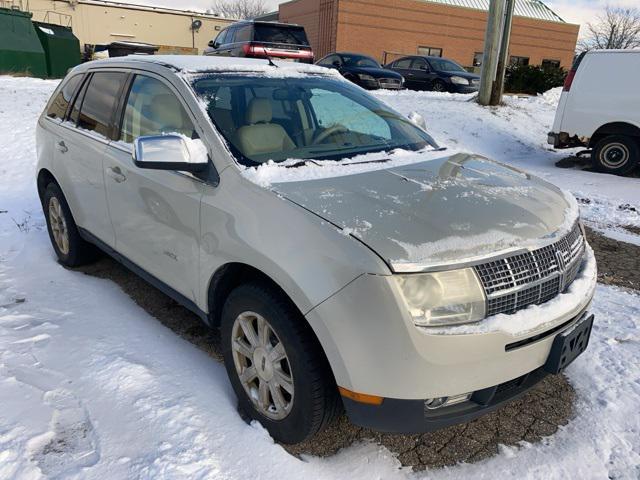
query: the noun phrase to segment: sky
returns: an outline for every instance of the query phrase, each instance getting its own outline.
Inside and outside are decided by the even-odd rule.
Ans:
[[[640,0],[546,0],[545,3],[561,17],[566,21],[570,23],[583,24],[594,21],[596,16],[605,9],[606,5],[626,7],[640,6]],[[132,3],[153,5],[174,8],[182,8],[196,10],[204,10],[211,7],[214,2],[213,0],[189,0],[178,2],[171,0],[119,0],[125,3]],[[267,7],[273,10],[277,9],[277,5],[282,2],[278,0],[266,0]]]

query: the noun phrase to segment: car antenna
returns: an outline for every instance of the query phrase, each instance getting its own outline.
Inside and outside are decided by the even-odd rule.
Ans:
[[[276,67],[274,68],[279,68],[278,65],[275,64],[272,59],[269,55],[266,55],[266,57],[268,61],[269,66]]]

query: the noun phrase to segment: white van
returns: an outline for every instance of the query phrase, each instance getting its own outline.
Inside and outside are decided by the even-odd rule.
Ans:
[[[640,80],[640,49],[632,50],[597,50],[584,53],[577,58],[566,79],[556,114],[552,130],[548,135],[548,143],[557,148],[566,148],[584,146],[593,149],[592,158],[595,168],[602,172],[623,175],[630,173],[640,162],[640,93],[638,88]]]

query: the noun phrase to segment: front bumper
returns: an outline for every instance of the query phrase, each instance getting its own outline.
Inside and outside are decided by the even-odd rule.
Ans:
[[[586,349],[594,316],[584,312],[564,326],[558,337],[551,333],[555,338],[553,347],[545,365],[514,379],[496,385],[471,392],[469,400],[436,409],[427,409],[426,400],[408,400],[385,398],[379,406],[357,402],[343,396],[343,404],[352,423],[367,428],[389,433],[423,433],[470,421],[494,410],[526,393],[548,375],[560,373],[571,362]],[[573,330],[582,325],[580,336],[581,345],[575,345],[577,351],[567,355],[568,343],[574,344],[575,338]],[[560,342],[565,332],[570,342]]]
[[[478,322],[478,329],[460,333],[445,333],[415,326],[406,309],[396,284],[390,276],[363,275],[305,315],[322,345],[331,365],[337,384],[347,390],[384,398],[378,414],[371,416],[372,406],[361,405],[345,398],[345,407],[353,422],[388,431],[412,431],[409,425],[416,420],[415,412],[419,411],[422,419],[425,399],[459,396],[496,387],[525,377],[523,391],[529,388],[530,374],[544,366],[548,359],[555,339],[573,324],[589,307],[596,285],[595,261],[590,248],[581,270],[569,291],[571,295],[556,302],[551,301],[527,310],[527,314],[541,319],[537,327],[510,333],[499,328],[487,330]],[[487,406],[454,405],[455,422],[464,421],[486,412],[514,396],[496,397]],[[441,409],[436,419],[429,419],[427,424],[439,429],[443,422]],[[417,428],[423,431],[432,427],[422,425]]]
[[[478,92],[479,88],[479,85],[470,85],[468,86],[464,85],[452,84],[452,89],[453,93],[460,93],[465,94],[470,93],[474,93]]]

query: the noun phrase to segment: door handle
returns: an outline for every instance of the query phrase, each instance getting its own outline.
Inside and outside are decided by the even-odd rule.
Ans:
[[[126,177],[122,172],[119,167],[110,167],[106,169],[106,171],[107,175],[112,178],[112,179],[118,183],[123,183],[126,179]]]
[[[66,145],[64,141],[59,141],[58,144],[58,148],[61,153],[65,153],[68,151],[68,147]]]

